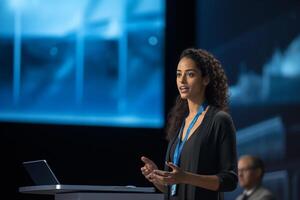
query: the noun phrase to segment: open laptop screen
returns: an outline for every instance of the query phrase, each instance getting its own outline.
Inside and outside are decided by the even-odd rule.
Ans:
[[[47,163],[46,160],[37,160],[33,161],[29,161],[23,162],[23,165],[28,173],[35,184],[36,185],[55,185],[60,184],[58,180]]]

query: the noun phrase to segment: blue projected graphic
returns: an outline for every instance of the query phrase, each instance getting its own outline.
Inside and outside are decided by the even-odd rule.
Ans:
[[[275,50],[273,54],[271,59],[262,67],[262,73],[263,74],[259,75],[253,72],[245,72],[243,69],[238,79],[237,84],[230,87],[231,96],[231,100],[232,104],[236,104],[273,103],[287,104],[290,103],[300,103],[300,96],[298,93],[298,88],[300,84],[300,35],[291,42],[286,51],[282,52],[278,49]],[[244,69],[247,67],[243,65],[240,67]]]
[[[285,156],[286,150],[286,134],[284,126],[281,117],[275,117],[266,121],[260,122],[249,127],[239,130],[237,134],[237,145],[239,157],[240,156],[250,153],[260,157],[266,161],[283,160]]]
[[[164,123],[164,107],[163,86],[164,44],[165,6],[163,0],[127,0],[117,1],[83,0],[77,1],[71,0],[63,1],[55,0],[46,2],[41,0],[9,0],[0,2],[0,121],[9,121],[94,125],[107,126],[140,127],[162,127]]]

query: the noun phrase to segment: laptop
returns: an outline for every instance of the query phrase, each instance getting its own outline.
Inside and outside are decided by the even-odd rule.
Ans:
[[[112,186],[90,185],[65,185],[60,183],[51,169],[46,160],[35,160],[33,161],[29,161],[23,162],[23,165],[33,181],[36,186],[19,187],[19,191],[23,193],[50,194],[54,194],[58,192],[68,192],[83,191],[87,192],[88,191],[93,192],[91,191],[98,192],[102,191],[109,192],[132,192],[151,193],[155,193],[155,188],[151,187],[137,187],[132,185],[122,186]]]
[[[34,161],[29,161],[23,162],[23,165],[31,178],[33,181],[35,185],[56,185],[60,184],[58,180],[53,172],[49,166],[46,160],[36,160]]]

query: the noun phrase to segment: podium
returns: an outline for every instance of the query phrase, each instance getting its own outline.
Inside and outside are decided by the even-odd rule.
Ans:
[[[57,184],[59,185],[48,185],[30,186],[20,187],[18,192],[22,193],[42,195],[53,195],[56,200],[164,200],[164,195],[160,193],[155,193],[155,189],[152,187],[146,187],[124,186],[103,186],[81,185],[63,185]]]

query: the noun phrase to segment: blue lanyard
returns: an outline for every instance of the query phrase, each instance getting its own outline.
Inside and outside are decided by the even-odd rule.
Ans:
[[[177,143],[173,157],[173,163],[178,166],[179,162],[179,159],[184,145],[188,138],[190,134],[190,132],[193,127],[201,114],[204,112],[208,105],[206,102],[202,102],[204,103],[199,107],[197,114],[195,115],[188,128],[185,136],[182,142],[181,139],[183,133],[183,129],[185,125],[185,119],[181,127],[178,137],[178,143]],[[177,186],[178,185],[174,184],[171,187],[171,194],[173,197],[176,193],[176,190]]]

